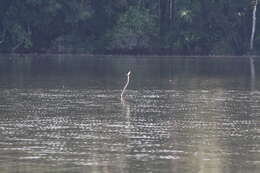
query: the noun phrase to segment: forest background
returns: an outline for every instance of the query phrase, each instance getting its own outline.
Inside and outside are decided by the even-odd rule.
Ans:
[[[257,0],[0,0],[0,53],[7,53],[13,52],[18,53],[78,53],[101,54],[133,54],[172,55],[242,55],[250,53],[250,42],[252,23],[252,12]],[[258,28],[260,27],[260,14],[256,12],[256,27],[254,41],[254,54],[260,54],[260,32]]]

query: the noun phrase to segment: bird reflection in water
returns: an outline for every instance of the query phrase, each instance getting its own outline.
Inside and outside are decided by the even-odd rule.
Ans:
[[[123,113],[125,114],[128,121],[126,122],[128,122],[128,126],[129,126],[130,112],[130,105],[125,99],[125,92],[129,83],[130,79],[131,71],[130,71],[125,75],[127,76],[127,80],[125,85],[121,93],[121,103],[123,107]]]

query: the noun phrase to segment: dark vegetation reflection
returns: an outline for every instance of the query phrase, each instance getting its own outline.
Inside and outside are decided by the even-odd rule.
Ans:
[[[121,89],[124,81],[124,74],[131,69],[134,73],[133,80],[130,87],[134,89],[158,88],[163,89],[190,89],[188,88],[226,87],[232,89],[250,89],[253,81],[258,72],[255,68],[259,63],[258,59],[241,57],[218,58],[190,57],[182,58],[184,57],[176,58],[166,57],[162,58],[156,57],[135,57],[123,58],[111,56],[68,56],[40,56],[36,55],[27,57],[15,56],[5,56],[0,59],[0,63],[1,87],[30,88],[38,87],[57,88],[63,87],[74,88],[93,88],[100,87],[112,89]]]
[[[21,172],[31,173],[58,172],[109,172],[113,173],[132,172],[187,172],[249,172],[258,173],[260,168],[260,127],[260,99],[258,73],[258,59],[231,57],[222,58],[186,57],[104,57],[70,56],[3,56],[0,61],[0,172],[6,173]],[[132,70],[131,79],[123,100],[119,98],[126,79],[125,73]]]

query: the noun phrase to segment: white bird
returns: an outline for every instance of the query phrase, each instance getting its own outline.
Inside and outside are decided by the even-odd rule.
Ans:
[[[123,97],[126,89],[128,85],[129,84],[131,71],[130,71],[126,74],[127,76],[127,81],[122,91],[121,96],[121,100],[122,102],[124,98]]]

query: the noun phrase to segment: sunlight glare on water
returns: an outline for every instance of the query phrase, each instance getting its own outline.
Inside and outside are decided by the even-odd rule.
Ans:
[[[260,165],[260,92],[227,87],[221,87],[209,88],[214,79],[206,78],[208,86],[182,88],[177,85],[171,88],[162,84],[168,78],[163,76],[159,82],[156,78],[151,79],[149,85],[157,82],[157,86],[150,86],[140,83],[140,78],[136,73],[131,82],[137,82],[137,85],[130,85],[126,93],[125,103],[120,101],[120,94],[121,90],[107,83],[105,79],[96,76],[96,80],[103,80],[99,85],[92,81],[94,77],[86,80],[90,83],[90,87],[75,87],[73,83],[77,78],[66,76],[67,80],[73,82],[64,87],[56,87],[57,83],[49,82],[50,86],[40,87],[36,83],[31,87],[24,82],[22,86],[16,83],[17,87],[3,87],[0,91],[0,172],[6,173],[21,172],[31,173],[38,172],[109,172],[113,173],[132,172],[182,172],[186,173],[193,172],[253,172],[258,173]],[[49,79],[40,76],[38,81]],[[60,82],[61,78],[54,76]],[[29,76],[26,74],[23,79]]]

